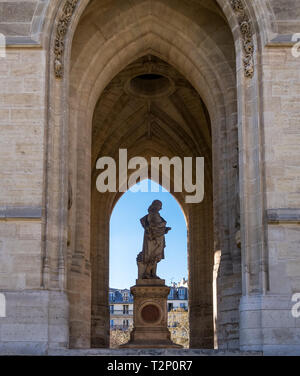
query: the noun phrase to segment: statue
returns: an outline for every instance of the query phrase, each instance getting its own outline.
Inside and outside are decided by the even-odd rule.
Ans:
[[[164,259],[165,235],[171,228],[166,226],[166,221],[160,216],[159,212],[162,208],[162,203],[158,200],[154,200],[148,209],[148,214],[140,220],[144,230],[143,250],[137,255],[138,273],[138,278],[135,286],[132,286],[130,290],[134,299],[133,322],[133,329],[130,334],[130,338],[129,342],[120,346],[122,348],[182,348],[182,346],[172,342],[171,338],[171,334],[168,328],[168,322],[167,299],[171,289],[165,285],[165,280],[160,278],[156,275],[157,263]]]
[[[137,257],[138,271],[138,279],[160,279],[156,274],[157,267],[157,263],[164,259],[165,237],[164,235],[172,228],[166,226],[167,222],[160,216],[159,212],[162,208],[162,202],[158,200],[154,200],[148,210],[148,214],[140,220],[144,230],[143,250],[139,253]]]

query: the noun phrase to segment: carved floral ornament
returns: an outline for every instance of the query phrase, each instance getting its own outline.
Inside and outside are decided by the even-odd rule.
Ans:
[[[65,46],[65,37],[67,33],[69,24],[70,24],[74,11],[79,1],[80,0],[67,0],[64,5],[62,12],[57,25],[56,31],[54,51],[54,70],[56,78],[63,78],[63,61]]]
[[[237,15],[243,40],[243,50],[244,54],[243,61],[245,76],[249,78],[252,78],[254,74],[254,62],[253,57],[254,49],[252,27],[251,22],[247,14],[242,0],[230,0],[233,9]],[[65,46],[65,37],[74,12],[79,0],[66,0],[66,1],[57,25],[54,50],[54,70],[56,78],[63,79],[63,61]]]
[[[240,28],[240,30],[243,40],[243,52],[244,54],[243,61],[245,76],[249,78],[252,78],[254,74],[254,62],[253,55],[254,51],[253,34],[251,22],[247,14],[242,0],[231,0],[231,5],[237,16]]]

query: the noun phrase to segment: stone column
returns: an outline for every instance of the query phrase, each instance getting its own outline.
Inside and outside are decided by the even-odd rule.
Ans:
[[[191,208],[189,224],[190,224],[189,233],[190,231],[189,242],[189,293],[190,325],[190,348],[205,348],[212,349],[214,346],[213,307],[213,265],[212,238],[213,238],[211,214],[212,208],[207,198],[202,203]]]

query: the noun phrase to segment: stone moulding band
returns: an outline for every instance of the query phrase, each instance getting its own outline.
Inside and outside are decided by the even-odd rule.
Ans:
[[[0,220],[15,219],[41,219],[42,217],[42,208],[40,207],[11,207],[7,206],[9,207],[0,207]]]
[[[254,60],[253,56],[254,52],[253,33],[253,27],[250,19],[246,12],[244,4],[242,0],[231,0],[231,4],[232,8],[236,14],[239,22],[240,30],[243,40],[243,62],[245,77],[252,78],[254,74]]]
[[[285,209],[283,208],[281,209],[271,209],[267,210],[267,219],[269,224],[290,223],[299,223],[300,225],[300,208],[289,208]]]
[[[64,5],[61,16],[60,16],[57,24],[56,31],[54,50],[54,69],[55,77],[59,79],[63,78],[64,69],[63,68],[63,63],[65,48],[65,39],[68,29],[70,23],[76,7],[80,0],[67,0]]]
[[[27,48],[25,47],[34,48],[40,48],[42,47],[41,43],[37,41],[32,38],[28,37],[23,37],[19,36],[15,37],[8,36],[10,37],[6,37],[6,48]]]

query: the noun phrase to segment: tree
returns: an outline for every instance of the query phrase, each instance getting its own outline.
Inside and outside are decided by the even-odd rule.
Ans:
[[[110,348],[118,348],[119,346],[128,342],[130,338],[130,335],[131,329],[124,330],[118,329],[111,329],[110,332]]]
[[[174,343],[182,345],[185,349],[189,347],[189,324],[188,311],[182,308],[176,308],[178,309],[171,310],[168,314],[168,326],[171,333],[171,338]]]

